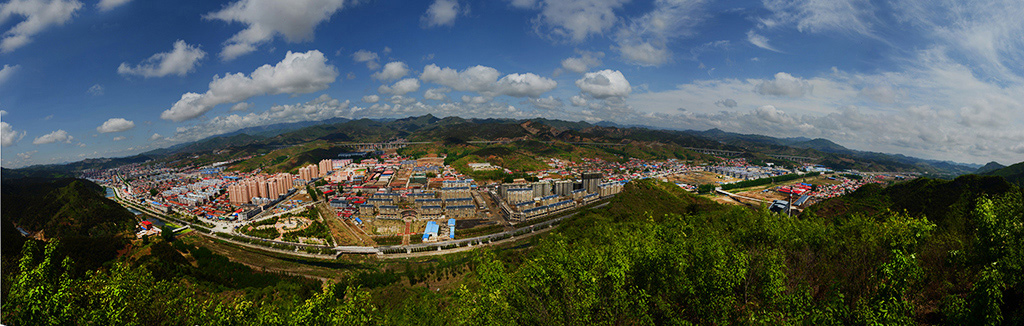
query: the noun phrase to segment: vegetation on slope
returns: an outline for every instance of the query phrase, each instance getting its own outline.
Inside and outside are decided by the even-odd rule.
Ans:
[[[385,270],[369,273],[316,293],[298,297],[232,296],[181,280],[184,276],[121,262],[84,277],[65,275],[57,257],[28,245],[4,308],[3,323],[18,325],[50,320],[66,323],[157,323],[182,324],[239,323],[263,325],[360,323],[367,324],[705,324],[1014,324],[1023,323],[1024,273],[1024,200],[1019,190],[989,178],[967,177],[952,181],[923,180],[887,189],[867,187],[843,204],[876,208],[871,211],[816,210],[801,219],[738,207],[722,206],[678,190],[674,185],[647,180],[633,182],[605,208],[585,210],[549,234],[520,249],[477,249],[467,267],[470,272],[444,292],[418,287],[416,283],[442,281],[441,273],[428,277],[407,266],[402,274]],[[203,256],[199,247],[174,250],[184,256]],[[918,205],[928,196],[946,196],[957,199]],[[184,261],[162,247],[160,261]],[[210,280],[215,283],[242,284],[229,280]]]
[[[1005,178],[1009,182],[1021,187],[1024,187],[1024,162],[1011,165],[1010,166],[995,170],[983,174],[986,175],[999,176]]]

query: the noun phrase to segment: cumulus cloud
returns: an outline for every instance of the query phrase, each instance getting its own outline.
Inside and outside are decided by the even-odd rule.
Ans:
[[[99,96],[104,94],[104,86],[97,84],[92,85],[87,91],[89,93],[95,96]]]
[[[325,94],[309,102],[290,105],[281,105],[273,106],[269,110],[261,112],[253,112],[243,115],[233,114],[225,116],[218,116],[195,125],[178,127],[174,136],[168,139],[175,142],[193,141],[216,135],[232,132],[245,128],[281,123],[288,123],[304,121],[317,121],[339,117],[351,117],[352,112],[349,101],[342,102]]]
[[[380,102],[380,96],[376,95],[367,95],[362,97],[362,101],[366,103],[377,103],[379,100]]]
[[[18,141],[24,137],[25,133],[24,131],[19,132],[14,130],[12,126],[5,122],[0,121],[0,143],[3,147],[7,147],[13,145]]]
[[[109,11],[115,8],[126,4],[132,0],[102,0],[95,6],[101,11]]]
[[[75,138],[71,136],[65,131],[61,129],[39,137],[38,137],[33,140],[33,144],[39,145],[44,144],[48,144],[58,142],[72,143],[70,142]]]
[[[38,152],[37,150],[32,150],[34,151],[31,151],[19,153],[17,155],[20,159],[26,161],[30,159],[34,154]]]
[[[801,97],[812,92],[813,86],[805,80],[793,76],[784,72],[780,72],[775,75],[773,80],[767,80],[763,81],[756,86],[755,91],[759,94],[763,95],[784,96],[795,98]]]
[[[383,70],[373,74],[372,78],[383,81],[387,81],[396,80],[405,77],[410,71],[408,67],[405,63],[396,61],[397,62],[391,62],[385,65]]]
[[[497,93],[515,97],[537,97],[544,93],[552,90],[557,87],[557,82],[551,79],[539,76],[532,73],[526,73],[522,74],[514,73],[505,76],[498,80],[494,88]]]
[[[0,70],[0,85],[4,84],[8,80],[12,77],[11,76],[21,67],[18,65],[13,65],[13,66],[5,64]]]
[[[210,20],[219,20],[230,23],[236,22],[247,25],[246,29],[236,34],[226,41],[220,55],[223,60],[230,60],[255,51],[258,46],[280,36],[290,43],[313,41],[315,27],[328,19],[344,7],[344,0],[305,0],[287,1],[265,0],[239,0],[225,7],[219,11],[206,14],[202,18]]]
[[[585,107],[589,104],[586,98],[582,96],[576,95],[574,95],[570,100],[573,106],[580,107]]]
[[[380,68],[378,61],[379,57],[377,53],[365,50],[360,50],[352,53],[353,61],[361,63],[365,63],[368,69],[373,70]]]
[[[623,98],[629,95],[632,90],[630,84],[620,71],[616,70],[605,70],[588,73],[574,83],[578,86],[583,93],[598,99]]]
[[[149,137],[149,141],[156,141],[164,138],[163,136],[158,133],[155,133]]]
[[[123,136],[117,136],[112,139],[114,141],[119,141],[124,140],[127,138]]]
[[[247,76],[241,73],[229,74],[222,77],[216,75],[209,85],[209,90],[202,94],[189,92],[183,95],[172,107],[161,114],[162,119],[178,122],[195,118],[212,109],[217,105],[244,101],[254,96],[282,94],[303,94],[323,90],[336,80],[338,73],[335,67],[326,63],[326,59],[322,53],[315,49],[304,53],[287,52],[285,58],[274,66],[263,65]]]
[[[415,78],[406,78],[395,83],[391,86],[383,85],[378,88],[378,92],[386,94],[404,95],[408,93],[417,91],[420,86],[419,80]]]
[[[500,72],[494,68],[478,65],[460,71],[450,68],[441,68],[433,64],[425,67],[420,76],[421,80],[449,87],[459,91],[477,92],[486,97],[494,97],[500,95],[506,95],[516,97],[536,97],[545,92],[552,90],[558,86],[556,81],[530,73],[519,74],[515,73],[507,75],[498,79]]]
[[[758,34],[753,30],[747,31],[747,38],[750,43],[760,48],[772,51],[781,53],[782,51],[770,45],[767,37]]]
[[[573,57],[567,58],[561,61],[561,66],[564,70],[580,74],[584,73],[595,67],[602,65],[601,59],[605,54],[602,52],[576,51],[581,55],[578,57]]]
[[[106,121],[100,126],[95,129],[99,132],[102,133],[121,132],[129,130],[135,127],[134,122],[121,118],[111,118]]]
[[[159,53],[153,55],[139,64],[132,67],[126,63],[121,63],[117,70],[120,75],[133,75],[145,77],[161,77],[173,74],[180,76],[184,76],[193,71],[196,67],[199,61],[205,57],[206,53],[197,46],[189,45],[184,40],[179,40],[174,43],[171,51]]]
[[[241,102],[232,106],[229,110],[231,112],[240,111],[244,111],[249,109],[253,107],[253,104],[246,102]]]
[[[724,107],[730,108],[734,108],[738,106],[738,104],[735,100],[731,99],[721,99],[723,100],[716,101],[714,105]]]
[[[424,99],[433,100],[443,101],[448,99],[447,94],[452,90],[448,88],[433,88],[425,91],[423,95]]]
[[[21,16],[25,19],[3,33],[0,42],[0,53],[9,53],[31,42],[33,36],[51,27],[62,25],[68,22],[83,5],[80,1],[74,0],[12,0],[0,6],[0,22],[5,24],[12,16]]]
[[[491,99],[483,96],[475,96],[463,95],[461,98],[462,102],[470,104],[480,104],[487,103]]]
[[[452,26],[461,11],[459,2],[455,0],[435,0],[429,7],[422,19],[423,23],[428,27],[445,26]]]
[[[559,99],[552,96],[549,96],[545,98],[532,98],[528,100],[531,105],[538,108],[548,110],[554,110],[560,108],[564,106],[563,102]]]

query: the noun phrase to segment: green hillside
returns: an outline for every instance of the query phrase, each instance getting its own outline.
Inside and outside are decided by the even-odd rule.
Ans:
[[[766,210],[719,205],[655,180],[634,181],[605,207],[584,210],[550,233],[519,244],[421,260],[388,261],[338,269],[354,277],[319,291],[303,292],[295,281],[266,281],[245,269],[230,273],[231,265],[198,247],[180,244],[153,246],[152,256],[117,264],[81,278],[66,277],[39,249],[11,277],[15,282],[3,307],[3,323],[17,325],[49,320],[64,324],[107,323],[289,325],[293,324],[554,325],[607,324],[798,324],[802,325],[933,324],[1019,324],[1024,322],[1024,250],[1024,198],[1019,190],[997,178],[969,176],[950,181],[924,179],[888,188],[867,187],[847,199],[829,201],[801,217],[772,214]],[[111,300],[122,300],[124,309],[109,309]],[[219,268],[223,273],[205,274],[208,268]],[[200,271],[187,263],[197,259]]]
[[[1005,178],[1009,182],[1015,184],[1019,186],[1024,187],[1024,162],[1014,164],[1003,168],[984,173],[984,175],[999,176]]]

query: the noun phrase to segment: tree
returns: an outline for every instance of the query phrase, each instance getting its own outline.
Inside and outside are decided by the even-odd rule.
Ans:
[[[149,191],[149,192],[151,196],[155,196],[159,193],[157,189],[155,188],[151,188]]]

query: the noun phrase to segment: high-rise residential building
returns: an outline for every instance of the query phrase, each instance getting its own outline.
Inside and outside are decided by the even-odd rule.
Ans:
[[[599,190],[600,181],[602,177],[602,173],[584,173],[582,177],[583,181],[583,186],[587,193],[597,193]]]
[[[318,176],[320,177],[324,177],[328,174],[333,170],[333,161],[329,159],[324,159],[319,162],[318,167]]]
[[[231,204],[238,205],[249,203],[251,196],[249,195],[248,186],[241,182],[239,183],[229,186],[228,190],[229,196],[229,200]]]

